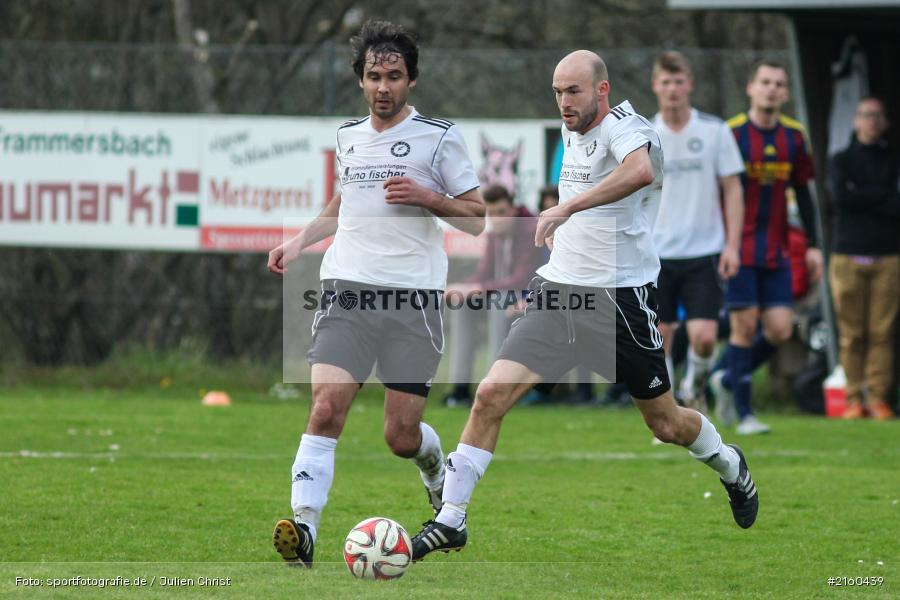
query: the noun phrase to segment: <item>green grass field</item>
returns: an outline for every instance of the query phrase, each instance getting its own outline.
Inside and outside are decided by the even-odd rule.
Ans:
[[[733,523],[724,492],[714,473],[675,447],[653,447],[636,410],[542,407],[517,408],[507,417],[495,460],[475,493],[469,518],[470,542],[464,552],[429,557],[396,582],[354,581],[341,560],[342,537],[361,518],[377,515],[393,517],[414,533],[430,512],[413,464],[391,456],[382,439],[381,390],[367,387],[355,405],[338,449],[336,479],[322,523],[313,571],[285,568],[271,546],[271,528],[276,519],[289,513],[290,467],[307,413],[308,397],[281,401],[249,386],[232,390],[233,407],[202,408],[195,384],[163,383],[138,369],[135,373],[87,381],[69,373],[30,378],[0,387],[0,597],[144,598],[162,596],[224,598],[778,598],[896,598],[900,593],[900,423],[841,422],[801,416],[769,415],[774,434],[741,440],[760,491],[761,507],[758,523],[746,532]],[[467,412],[438,406],[436,393],[426,416],[442,436],[445,451],[454,448]],[[49,587],[48,579],[77,577],[147,578],[143,587]],[[828,577],[884,577],[883,585],[861,589],[828,586]],[[199,587],[201,577],[230,578],[231,586]],[[194,587],[161,586],[162,578],[192,578]],[[16,577],[42,579],[41,588],[16,585]]]

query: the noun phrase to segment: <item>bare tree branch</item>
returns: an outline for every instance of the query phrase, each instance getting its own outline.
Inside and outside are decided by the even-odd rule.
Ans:
[[[209,34],[201,29],[195,32],[192,25],[190,0],[172,0],[176,35],[179,42],[185,50],[192,50],[191,55],[193,59],[192,69],[194,85],[199,104],[203,112],[214,113],[220,112],[219,104],[214,96],[215,81],[209,61]]]
[[[319,48],[322,44],[335,36],[342,26],[343,19],[347,12],[354,4],[354,0],[345,0],[327,29],[321,32],[312,43],[305,44],[292,54],[272,84],[269,98],[263,108],[264,113],[269,112],[296,72]],[[322,5],[316,3],[316,8]]]

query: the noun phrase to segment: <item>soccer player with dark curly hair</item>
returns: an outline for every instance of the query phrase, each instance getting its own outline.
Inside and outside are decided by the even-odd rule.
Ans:
[[[440,509],[445,470],[438,434],[422,420],[427,396],[444,349],[443,300],[448,265],[439,218],[474,236],[483,231],[485,209],[478,180],[459,129],[448,120],[425,117],[406,102],[418,77],[418,44],[403,28],[388,22],[370,20],[351,41],[353,68],[370,111],[368,116],[342,124],[337,131],[336,147],[342,187],[320,215],[295,237],[269,252],[268,269],[281,275],[302,249],[334,234],[334,241],[324,256],[320,272],[322,297],[328,299],[313,319],[313,341],[307,357],[311,366],[312,402],[309,418],[292,469],[291,517],[277,522],[272,538],[276,549],[286,562],[311,567],[317,531],[334,476],[335,450],[352,401],[374,366],[385,389],[384,436],[393,454],[410,460],[418,467],[433,510]],[[366,297],[380,300],[364,311]]]

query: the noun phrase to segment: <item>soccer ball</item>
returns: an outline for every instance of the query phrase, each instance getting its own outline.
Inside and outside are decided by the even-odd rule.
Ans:
[[[364,520],[358,524],[348,533],[344,545],[344,559],[350,571],[355,577],[363,579],[382,580],[396,579],[402,576],[411,563],[412,557],[412,542],[407,532],[399,523],[384,517],[372,517]]]

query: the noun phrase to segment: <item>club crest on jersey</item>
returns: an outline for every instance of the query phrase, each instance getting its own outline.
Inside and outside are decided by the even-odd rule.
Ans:
[[[408,143],[401,141],[394,143],[391,149],[391,154],[396,157],[402,157],[407,156],[410,152],[410,146]]]
[[[586,152],[588,157],[592,156],[592,154],[596,151],[597,145],[597,140],[595,140],[587,147]]]
[[[703,148],[703,143],[701,139],[695,137],[691,137],[687,142],[687,147],[689,151],[696,154],[701,152]]]

